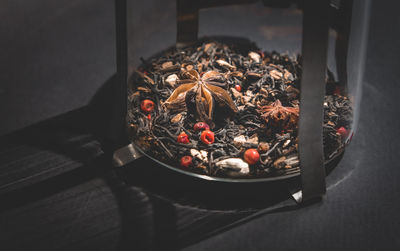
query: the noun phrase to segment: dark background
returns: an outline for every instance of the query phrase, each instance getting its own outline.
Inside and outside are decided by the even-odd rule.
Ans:
[[[263,216],[192,246],[187,250],[266,250],[395,250],[400,248],[400,191],[399,136],[400,120],[399,115],[400,73],[399,69],[400,41],[399,29],[400,25],[399,6],[393,1],[376,1],[372,5],[371,23],[360,121],[358,131],[340,164],[328,178],[328,193],[323,203],[297,210]],[[85,0],[53,1],[47,0],[25,1],[3,0],[0,4],[0,136],[88,104],[94,94],[115,72],[115,38],[113,0]],[[89,183],[84,183],[60,195],[54,195],[58,200],[49,205],[43,198],[29,206],[25,205],[7,210],[1,210],[0,219],[1,246],[25,250],[30,246],[51,250],[77,246],[77,238],[74,234],[94,233],[93,223],[109,226],[108,231],[97,233],[92,241],[99,244],[100,249],[114,249],[117,241],[120,218],[115,207],[101,208],[92,207],[94,198],[112,204],[114,199],[101,180],[96,180]],[[86,210],[57,219],[43,221],[43,216],[59,212],[71,206],[72,198],[97,186],[97,197],[90,193],[84,201],[75,202],[72,207],[82,207]],[[53,232],[45,227],[68,222],[68,227],[61,232]],[[78,219],[87,223],[87,229],[78,228],[73,222]],[[35,234],[39,228],[46,233],[37,238]]]

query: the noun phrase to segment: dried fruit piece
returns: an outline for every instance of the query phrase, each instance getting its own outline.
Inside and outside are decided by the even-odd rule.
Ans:
[[[204,130],[209,130],[210,128],[208,124],[204,122],[198,122],[194,125],[194,129],[195,131]]]
[[[148,99],[146,99],[141,102],[141,110],[147,113],[149,113],[153,111],[155,107],[155,105],[153,101]]]
[[[254,52],[249,52],[248,55],[254,62],[259,63],[261,58],[261,57],[258,53]]]
[[[264,142],[260,142],[258,147],[258,151],[262,153],[263,153],[267,152],[270,148],[270,145],[268,143]]]
[[[214,134],[213,132],[209,130],[204,130],[206,131],[203,131],[200,137],[201,141],[205,144],[210,144],[214,143]]]
[[[249,149],[245,151],[244,156],[244,160],[251,165],[252,165],[258,162],[260,158],[260,156],[257,150],[255,149]]]
[[[235,89],[239,92],[241,92],[241,86],[237,84],[236,86],[235,84]]]
[[[219,59],[221,60],[216,60],[217,64],[221,66],[222,67],[227,68],[227,69],[232,71],[236,70],[236,67],[223,60]]]
[[[192,157],[190,156],[183,156],[180,161],[180,165],[183,167],[187,168],[192,165]]]
[[[285,166],[286,164],[285,162],[286,158],[287,157],[283,156],[281,157],[276,160],[275,161],[273,164],[276,169],[279,169]]]
[[[179,80],[177,75],[176,74],[172,74],[170,75],[169,75],[165,81],[169,86],[174,87],[175,87],[176,84],[178,80]]]
[[[208,152],[204,150],[201,150],[199,151],[195,149],[191,149],[190,152],[193,157],[197,158],[203,162],[206,163],[208,162]]]
[[[272,70],[269,72],[272,77],[277,80],[281,79],[283,76],[284,75],[280,72],[274,69],[275,70]]]

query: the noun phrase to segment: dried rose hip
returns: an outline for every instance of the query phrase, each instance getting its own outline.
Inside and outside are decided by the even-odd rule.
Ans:
[[[345,127],[341,126],[343,127],[341,127],[337,129],[337,133],[339,133],[341,135],[342,139],[346,138],[348,134],[348,133]]]
[[[155,105],[153,101],[148,99],[146,99],[141,102],[141,110],[145,112],[149,113],[153,111],[155,107]]]
[[[202,133],[200,138],[203,143],[206,144],[210,144],[214,143],[214,133],[212,131],[208,130],[204,130]]]
[[[236,86],[235,84],[235,89],[239,92],[241,92],[241,86],[237,84]]]
[[[244,159],[247,163],[251,165],[257,163],[259,160],[260,156],[257,150],[255,149],[249,149],[245,151],[244,155]]]
[[[148,114],[147,117],[150,121],[151,119],[151,114]]]
[[[199,122],[194,125],[194,129],[195,131],[204,130],[204,129],[206,130],[210,129],[209,125],[203,122]]]
[[[188,135],[184,132],[182,132],[178,135],[177,140],[178,141],[176,142],[185,144],[189,143],[189,139]]]
[[[180,161],[180,164],[181,166],[186,168],[192,165],[192,157],[190,156],[183,156]]]

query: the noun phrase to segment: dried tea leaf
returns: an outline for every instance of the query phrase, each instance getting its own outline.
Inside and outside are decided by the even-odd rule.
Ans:
[[[272,70],[269,72],[272,77],[276,80],[278,80],[282,78],[283,74],[280,72],[274,69],[275,70]]]
[[[275,160],[273,164],[276,169],[279,169],[286,165],[285,160],[287,159],[285,158],[287,157],[283,156],[279,158],[276,161]]]
[[[147,93],[151,93],[151,89],[144,87],[141,86],[137,88],[137,90],[143,92]]]
[[[235,88],[232,88],[230,89],[235,99],[242,97],[242,93],[238,92]]]
[[[235,72],[230,72],[228,73],[228,77],[234,77],[243,78],[243,73],[239,71],[233,71]]]

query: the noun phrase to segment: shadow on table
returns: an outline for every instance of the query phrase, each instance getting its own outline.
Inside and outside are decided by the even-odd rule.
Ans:
[[[12,149],[10,159],[18,159],[44,152],[48,153],[48,162],[38,161],[37,165],[21,165],[20,177],[2,172],[0,190],[1,211],[22,205],[51,195],[96,177],[103,177],[116,197],[121,215],[121,233],[120,249],[174,249],[192,244],[207,237],[261,215],[280,212],[300,208],[291,200],[287,188],[288,184],[279,182],[247,184],[226,184],[201,180],[176,173],[145,158],[140,159],[130,166],[117,171],[111,169],[111,155],[103,149],[110,149],[106,138],[113,113],[113,93],[117,83],[114,75],[99,90],[87,106],[42,122],[6,136],[2,138],[1,149]],[[293,178],[291,185],[298,186],[298,180]],[[64,165],[53,165],[59,158]],[[40,166],[41,172],[36,171]],[[69,161],[65,164],[65,158]]]

